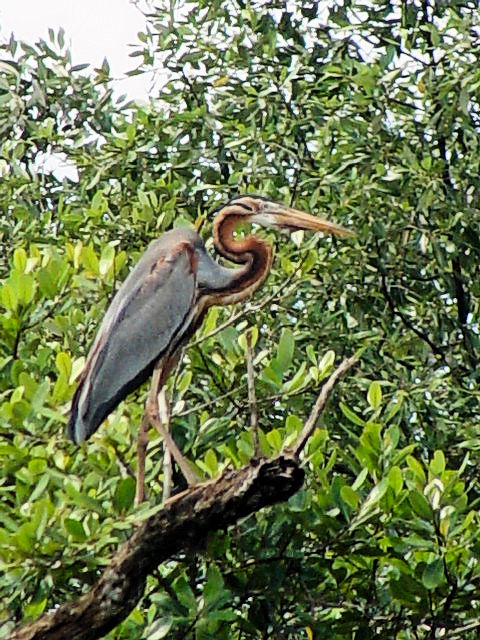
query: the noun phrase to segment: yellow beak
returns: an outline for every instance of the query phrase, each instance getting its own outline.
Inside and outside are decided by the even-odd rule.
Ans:
[[[276,226],[293,230],[301,229],[324,232],[342,236],[351,236],[355,235],[353,232],[337,224],[322,218],[318,218],[302,211],[291,208],[285,205],[269,201],[264,201],[260,211],[250,217],[250,221],[265,226]]]

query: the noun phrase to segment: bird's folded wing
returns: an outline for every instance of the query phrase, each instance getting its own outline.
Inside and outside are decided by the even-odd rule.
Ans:
[[[195,258],[194,249],[189,243],[185,242],[163,251],[152,245],[129,275],[117,293],[105,316],[87,360],[83,376],[72,402],[72,411],[67,434],[77,443],[89,437],[121,400],[150,376],[156,362],[180,342],[185,332],[189,327],[196,294]]]

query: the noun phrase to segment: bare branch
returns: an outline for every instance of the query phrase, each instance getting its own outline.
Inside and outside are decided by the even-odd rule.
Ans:
[[[164,503],[168,500],[171,494],[173,469],[172,464],[172,456],[169,448],[165,445],[164,449],[163,464],[163,472],[164,476],[163,481],[163,491],[162,498]],[[170,432],[170,408],[165,388],[164,386],[160,392],[158,400],[159,414],[159,419],[164,425],[166,430]]]
[[[136,490],[135,503],[137,506],[145,500],[145,472],[146,454],[149,440],[148,436],[149,420],[145,413],[140,425],[137,437],[137,467]]]
[[[325,407],[331,393],[334,387],[342,376],[352,367],[358,362],[357,356],[353,356],[344,360],[335,370],[322,387],[314,406],[308,418],[296,443],[294,450],[294,454],[298,457],[304,448],[307,441],[314,431],[319,417]]]
[[[252,346],[252,337],[251,330],[246,331],[246,342],[247,350],[246,348],[247,364],[247,381],[249,402],[251,418],[251,425],[255,456],[259,457],[258,419],[255,386]]]

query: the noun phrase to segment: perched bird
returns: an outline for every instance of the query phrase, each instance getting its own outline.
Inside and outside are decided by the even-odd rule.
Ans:
[[[237,269],[221,266],[208,254],[201,238],[192,228],[178,228],[167,232],[152,242],[117,292],[108,309],[87,358],[85,367],[72,401],[68,435],[77,444],[93,435],[102,422],[125,397],[150,377],[154,369],[159,369],[158,390],[163,386],[178,357],[181,348],[200,324],[209,306],[232,304],[247,298],[263,283],[271,268],[273,257],[272,246],[254,235],[241,239],[234,239],[235,228],[242,223],[256,223],[263,226],[275,226],[296,230],[303,229],[331,233],[343,236],[352,234],[341,226],[256,195],[246,195],[235,198],[220,208],[213,224],[214,245],[219,253],[230,261],[241,265]]]

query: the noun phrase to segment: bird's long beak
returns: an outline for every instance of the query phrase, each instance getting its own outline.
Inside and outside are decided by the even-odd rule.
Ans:
[[[353,236],[354,233],[339,225],[324,219],[316,217],[302,211],[294,209],[282,204],[268,201],[264,201],[259,212],[251,216],[250,221],[265,226],[276,226],[293,230],[305,229],[306,230],[319,231],[344,236]]]

